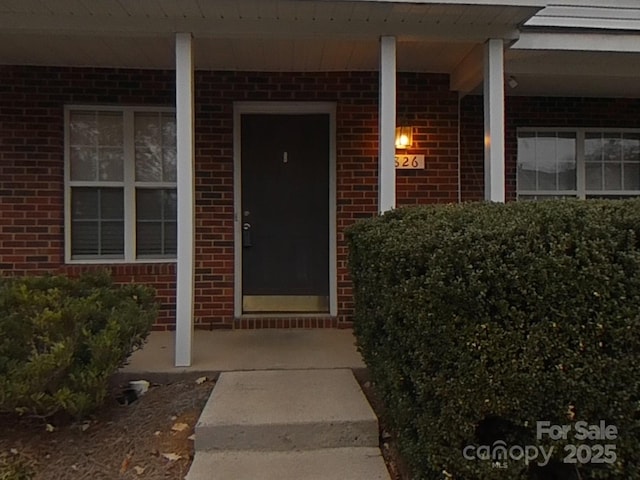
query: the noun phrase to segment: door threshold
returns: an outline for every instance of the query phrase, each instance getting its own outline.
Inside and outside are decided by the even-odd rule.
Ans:
[[[243,316],[235,319],[233,326],[234,330],[245,329],[321,329],[338,328],[338,318],[335,316],[312,314],[301,314],[303,315],[288,314],[278,315],[271,314],[267,315],[259,315]]]
[[[327,315],[329,312],[329,300],[328,296],[311,295],[243,295],[242,306],[243,314],[263,314],[278,315],[287,313],[296,314],[305,314],[310,313]]]

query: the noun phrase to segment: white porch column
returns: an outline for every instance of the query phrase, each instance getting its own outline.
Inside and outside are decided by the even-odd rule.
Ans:
[[[396,39],[392,36],[385,36],[380,38],[379,101],[379,186],[378,207],[380,213],[393,209],[396,201],[396,185],[394,156],[395,152],[396,99]]]
[[[176,301],[176,329],[175,366],[190,366],[192,361],[193,316],[194,294],[194,146],[194,77],[192,43],[192,35],[188,33],[176,33],[176,90],[177,158],[177,260]]]
[[[504,102],[504,45],[502,39],[489,39],[485,45],[484,70],[484,90],[485,160],[484,164],[485,178],[485,200],[496,202],[505,202],[505,125]]]

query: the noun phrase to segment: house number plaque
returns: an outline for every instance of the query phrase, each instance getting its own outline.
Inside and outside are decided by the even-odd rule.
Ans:
[[[395,169],[425,169],[425,159],[424,155],[395,155]]]

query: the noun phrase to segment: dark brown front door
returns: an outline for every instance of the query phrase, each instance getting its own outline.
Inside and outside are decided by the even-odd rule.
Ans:
[[[242,286],[243,312],[327,312],[329,292],[329,137],[330,119],[328,114],[242,114],[241,119],[241,164]]]

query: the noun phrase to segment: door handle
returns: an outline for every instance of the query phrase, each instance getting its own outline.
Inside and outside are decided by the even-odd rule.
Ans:
[[[246,222],[242,224],[242,246],[246,248],[252,246],[251,237],[251,224]]]

